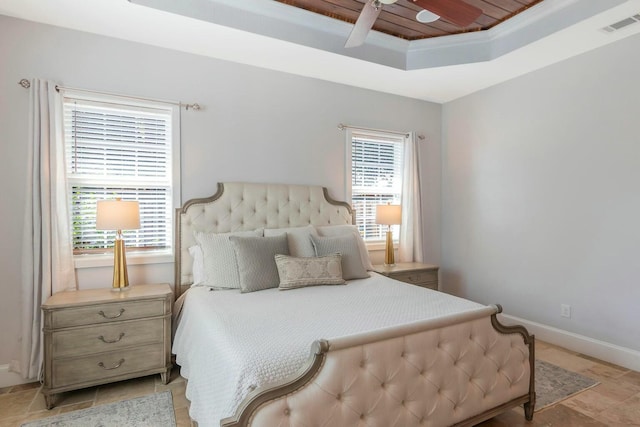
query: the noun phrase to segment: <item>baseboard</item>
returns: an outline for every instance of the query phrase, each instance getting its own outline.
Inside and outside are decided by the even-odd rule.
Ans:
[[[12,386],[32,382],[35,380],[27,380],[23,379],[21,375],[17,373],[10,371],[10,367],[9,363],[4,365],[0,365],[0,388]]]
[[[583,354],[611,363],[636,371],[640,371],[640,352],[635,350],[609,343],[549,326],[508,315],[502,314],[501,316],[505,324],[519,324],[525,326],[530,333],[535,335],[537,339]]]

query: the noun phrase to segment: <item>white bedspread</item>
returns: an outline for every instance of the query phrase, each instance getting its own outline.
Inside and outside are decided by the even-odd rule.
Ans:
[[[206,288],[192,288],[187,294],[173,346],[182,375],[188,379],[186,394],[191,403],[190,414],[201,427],[218,426],[221,419],[232,415],[243,398],[256,387],[295,374],[309,356],[312,342],[321,338],[329,339],[420,320],[434,318],[478,308],[482,305],[446,294],[395,281],[373,272],[371,278],[351,281],[345,286],[323,286],[284,291],[273,289],[244,294],[236,290],[210,291]]]

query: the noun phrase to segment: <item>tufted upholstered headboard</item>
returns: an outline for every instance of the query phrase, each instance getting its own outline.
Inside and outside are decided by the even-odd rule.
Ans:
[[[312,225],[338,225],[355,223],[355,214],[348,203],[335,201],[329,196],[326,188],[319,186],[251,183],[218,183],[218,190],[212,197],[188,200],[181,208],[176,209],[175,258],[175,289],[176,297],[182,293],[182,287],[192,285],[192,259],[187,248],[195,244],[194,231],[222,232],[253,230],[259,228],[282,228]]]

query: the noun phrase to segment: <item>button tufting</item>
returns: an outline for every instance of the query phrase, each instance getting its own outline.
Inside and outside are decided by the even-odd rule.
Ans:
[[[360,415],[360,418],[361,420],[365,418],[365,414],[364,413]]]
[[[405,357],[405,353],[404,350],[401,354],[401,357],[404,358]]]
[[[365,367],[365,362],[363,359],[360,363],[360,367],[363,368]]]
[[[425,371],[426,370],[422,369],[419,374],[422,376],[424,376],[425,372]]]
[[[342,398],[342,396],[339,392],[336,396],[336,398],[339,402]]]
[[[385,382],[382,382],[381,385],[382,388],[384,389],[386,386]]]
[[[288,416],[289,414],[290,416],[290,410],[289,408],[285,408],[284,410],[284,414]]]
[[[405,406],[405,402],[403,399],[401,402],[402,407],[403,406]]]

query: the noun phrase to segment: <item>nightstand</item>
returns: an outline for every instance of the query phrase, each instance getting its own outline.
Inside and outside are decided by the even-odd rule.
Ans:
[[[398,263],[392,266],[380,265],[374,265],[374,271],[394,279],[404,282],[423,287],[438,290],[438,266],[414,262],[410,263]]]
[[[131,286],[127,291],[114,292],[109,288],[61,292],[52,296],[42,305],[44,325],[44,382],[42,390],[48,410],[53,407],[55,394],[76,389],[159,373],[164,384],[168,383],[171,367],[171,318],[173,295],[168,284]]]

